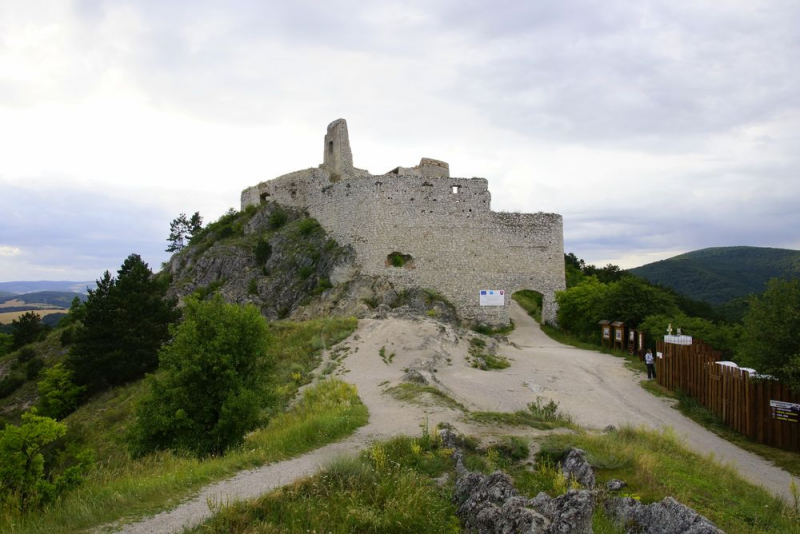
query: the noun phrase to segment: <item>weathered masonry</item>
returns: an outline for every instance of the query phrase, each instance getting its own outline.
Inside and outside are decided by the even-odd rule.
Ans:
[[[461,318],[487,324],[507,324],[511,293],[530,288],[544,294],[543,319],[554,323],[556,312],[554,293],[565,288],[562,216],[548,213],[494,213],[490,207],[491,198],[486,178],[450,178],[448,163],[424,157],[416,167],[398,167],[382,175],[374,175],[353,166],[346,121],[340,118],[329,125],[324,141],[323,165],[295,172],[259,184],[242,191],[241,208],[271,201],[304,209],[341,243],[351,245],[356,252],[355,269],[365,274],[387,277],[399,288],[422,287],[437,291],[453,303]],[[505,306],[480,307],[479,294],[480,289],[505,290]]]

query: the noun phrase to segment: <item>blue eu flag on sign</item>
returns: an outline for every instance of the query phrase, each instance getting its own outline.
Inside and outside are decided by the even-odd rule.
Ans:
[[[485,290],[481,290],[480,293],[482,295],[486,295],[486,291]]]

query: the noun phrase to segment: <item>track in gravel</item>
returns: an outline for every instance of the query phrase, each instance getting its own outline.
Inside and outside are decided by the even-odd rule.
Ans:
[[[485,437],[507,431],[496,427],[473,426],[458,420],[462,413],[438,406],[420,407],[399,402],[383,392],[387,386],[400,382],[404,368],[438,355],[441,362],[449,359],[449,363],[439,365],[435,376],[440,385],[471,410],[511,411],[523,408],[538,397],[554,400],[582,426],[601,429],[608,425],[643,424],[653,428],[672,427],[694,451],[706,454],[713,451],[716,460],[733,465],[747,479],[788,500],[791,475],[759,457],[742,450],[701,427],[671,407],[672,401],[651,395],[638,385],[641,375],[626,368],[622,359],[597,352],[578,349],[560,344],[548,338],[515,302],[510,313],[517,327],[509,338],[516,346],[501,347],[499,352],[513,361],[510,368],[493,372],[480,371],[469,366],[466,360],[468,343],[450,328],[427,319],[412,321],[400,319],[361,320],[356,334],[344,342],[352,348],[340,370],[342,378],[358,387],[360,396],[370,411],[369,423],[344,440],[310,452],[300,457],[250,470],[205,488],[195,497],[173,509],[122,528],[127,533],[180,532],[183,528],[196,525],[209,517],[216,505],[257,496],[315,473],[330,460],[338,456],[357,453],[371,442],[399,435],[418,435],[423,422],[433,425],[440,421],[454,422],[464,432]],[[397,355],[389,365],[379,355],[381,347]],[[540,431],[531,430],[528,435],[541,435]]]

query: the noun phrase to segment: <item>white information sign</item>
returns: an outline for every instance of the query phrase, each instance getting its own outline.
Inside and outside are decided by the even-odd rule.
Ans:
[[[505,290],[490,290],[480,290],[480,306],[505,306]]]

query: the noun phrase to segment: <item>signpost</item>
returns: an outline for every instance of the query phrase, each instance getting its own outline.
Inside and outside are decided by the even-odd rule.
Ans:
[[[480,290],[480,306],[505,306],[505,290],[493,290],[487,289],[485,290]]]
[[[601,326],[602,336],[601,342],[604,347],[611,346],[611,330],[610,321],[606,320],[602,320],[597,323]]]
[[[777,420],[796,423],[800,421],[800,404],[791,403],[782,401],[770,400],[770,405],[772,412],[772,417]]]

